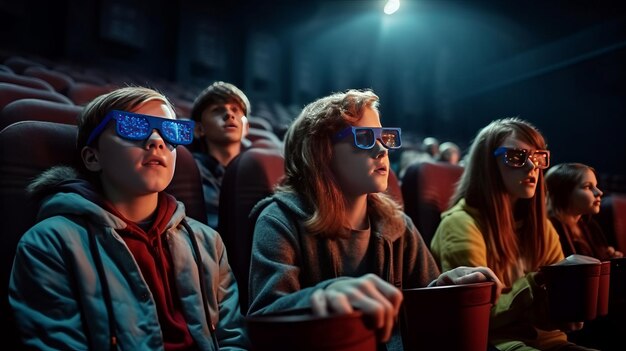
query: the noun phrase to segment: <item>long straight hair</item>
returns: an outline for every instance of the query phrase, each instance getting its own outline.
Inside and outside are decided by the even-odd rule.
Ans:
[[[507,137],[512,136],[538,149],[546,149],[546,143],[540,132],[529,122],[513,117],[493,121],[478,133],[471,146],[467,165],[452,199],[453,205],[463,198],[469,206],[477,209],[481,216],[477,220],[485,241],[487,250],[487,265],[499,272],[505,272],[505,276],[500,278],[506,283],[511,283],[514,277],[508,276],[512,268],[519,263],[518,258],[522,258],[528,271],[536,270],[547,249],[544,243],[545,228],[547,221],[545,206],[545,189],[542,170],[539,171],[535,195],[529,199],[519,199],[513,209],[510,203],[510,196],[507,191],[497,164],[500,160],[493,155],[495,149],[502,145]]]
[[[285,176],[277,191],[294,192],[301,195],[314,214],[305,222],[305,227],[309,233],[326,237],[344,237],[349,235],[346,213],[344,195],[331,168],[333,149],[332,137],[339,131],[362,117],[366,107],[377,110],[379,97],[369,90],[349,90],[343,93],[336,93],[319,99],[307,105],[286,132],[284,145],[285,155]],[[398,231],[403,230],[405,224],[400,205],[383,193],[368,194],[368,212],[380,221],[386,222],[386,227]]]
[[[548,211],[549,215],[554,216],[562,215],[569,209],[571,196],[574,190],[582,180],[587,170],[591,171],[597,178],[596,169],[581,163],[563,163],[550,168],[546,174],[546,182],[548,198]],[[590,217],[586,214],[585,218]]]

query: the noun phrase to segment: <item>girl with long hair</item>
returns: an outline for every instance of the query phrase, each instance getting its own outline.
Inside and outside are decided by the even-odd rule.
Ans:
[[[552,167],[546,174],[546,183],[548,191],[548,211],[550,219],[559,234],[563,250],[565,255],[580,254],[597,258],[601,260],[623,257],[623,253],[608,244],[605,235],[599,225],[591,216],[599,213],[603,193],[598,187],[595,168],[579,163],[564,163]]]
[[[557,234],[546,215],[543,170],[549,166],[550,156],[543,136],[532,124],[518,118],[507,118],[493,121],[479,132],[471,146],[466,167],[451,201],[452,207],[442,214],[442,220],[431,242],[432,253],[443,271],[460,266],[486,266],[492,269],[505,286],[503,295],[492,309],[490,324],[490,342],[501,350],[589,350],[568,342],[566,334],[557,328],[569,330],[581,329],[582,323],[570,323],[563,326],[553,325],[544,313],[545,294],[536,273],[541,266],[556,263],[564,258]]]

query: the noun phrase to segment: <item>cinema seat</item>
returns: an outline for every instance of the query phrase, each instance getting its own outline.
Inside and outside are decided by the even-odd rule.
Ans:
[[[404,202],[404,211],[413,221],[428,246],[440,222],[440,214],[447,209],[451,198],[455,189],[456,183],[460,178],[464,169],[460,166],[442,162],[418,162],[408,167],[402,181],[401,189]]]
[[[13,123],[26,120],[33,120],[54,122],[58,123],[75,125],[77,122],[77,118],[83,107],[38,99],[20,99],[10,103],[3,108],[0,113],[0,130]]]

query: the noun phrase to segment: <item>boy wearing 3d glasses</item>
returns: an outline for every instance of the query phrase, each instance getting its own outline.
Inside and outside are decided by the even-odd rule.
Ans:
[[[225,248],[218,234],[207,226],[186,216],[184,206],[173,197],[163,192],[173,178],[176,159],[176,147],[192,142],[194,121],[176,120],[171,103],[162,95],[147,88],[127,87],[98,97],[85,107],[79,117],[77,148],[84,167],[79,172],[69,167],[56,167],[44,172],[28,189],[42,201],[37,224],[25,233],[19,242],[11,276],[9,297],[23,342],[28,349],[117,350],[246,350],[247,342],[239,309],[237,285],[228,263]]]
[[[388,152],[402,146],[400,128],[382,128],[377,107],[378,97],[371,91],[351,90],[322,98],[307,105],[288,130],[285,137],[285,181],[274,195],[258,203],[252,213],[258,217],[255,227],[250,272],[250,314],[262,314],[300,308],[310,308],[316,315],[345,314],[357,309],[372,317],[382,342],[387,342],[387,350],[402,350],[400,335],[394,327],[402,300],[401,288],[415,288],[430,285],[462,284],[490,280],[499,281],[487,267],[462,267],[441,274],[435,262],[414,225],[395,201],[385,194],[390,170]]]

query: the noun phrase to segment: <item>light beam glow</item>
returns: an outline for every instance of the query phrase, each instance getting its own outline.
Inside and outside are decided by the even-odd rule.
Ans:
[[[384,12],[385,14],[390,15],[394,13],[399,9],[400,5],[400,0],[388,0],[384,7]]]

